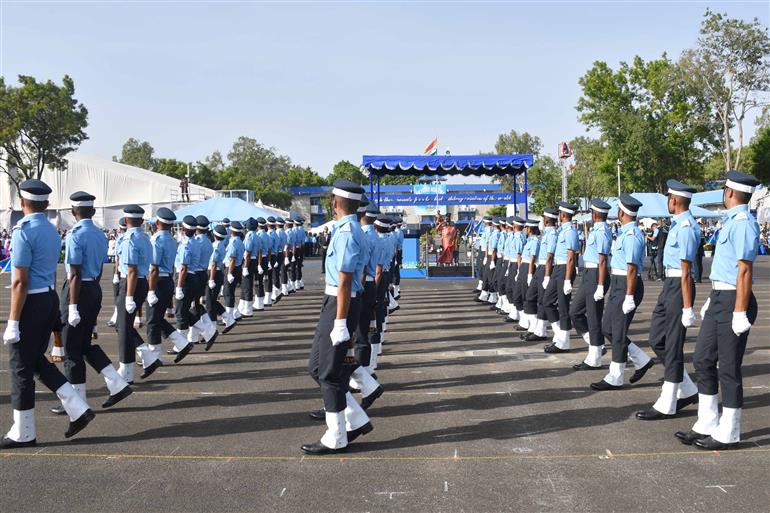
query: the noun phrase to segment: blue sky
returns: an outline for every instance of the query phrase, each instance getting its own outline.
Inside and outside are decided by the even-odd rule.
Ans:
[[[59,81],[66,72],[74,78],[78,97],[89,108],[89,138],[80,151],[110,159],[129,136],[152,142],[158,156],[198,161],[218,148],[225,154],[237,136],[248,135],[324,175],[342,158],[358,164],[362,154],[418,153],[437,135],[441,151],[448,147],[455,154],[491,151],[498,134],[514,129],[540,135],[549,153],[555,153],[557,142],[585,133],[574,108],[580,93],[577,79],[598,59],[614,65],[637,54],[648,60],[667,52],[672,58],[695,42],[701,17],[707,7],[741,18],[759,17],[767,26],[770,2],[676,2],[339,3],[156,3],[150,2],[2,3],[1,74],[12,83],[18,73]]]

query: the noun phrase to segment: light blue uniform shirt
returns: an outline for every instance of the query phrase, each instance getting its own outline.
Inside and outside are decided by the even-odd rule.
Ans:
[[[163,230],[156,233],[152,238],[153,254],[151,264],[158,267],[158,272],[171,274],[174,270],[174,265],[177,249],[177,242],[169,231]]]
[[[209,269],[214,262],[217,270],[222,270],[226,249],[226,244],[223,238],[222,240],[217,239],[212,246],[212,252],[210,257],[208,267],[209,265]]]
[[[339,272],[353,273],[352,290],[356,292],[363,290],[360,280],[360,273],[363,267],[362,248],[364,242],[364,234],[358,222],[356,214],[350,214],[335,222],[332,229],[332,233],[325,261],[325,279],[326,285],[339,286]]]
[[[364,270],[367,276],[375,277],[376,273],[376,267],[381,261],[382,246],[374,225],[372,224],[362,226],[362,230],[365,234],[369,251],[369,257]]]
[[[397,234],[397,248],[398,250],[402,250],[405,236],[403,231],[399,228],[400,229],[397,229],[395,233]]]
[[[589,262],[599,264],[600,255],[610,256],[612,244],[612,234],[608,227],[606,222],[600,222],[594,224],[589,231],[585,252],[583,256],[584,263]]]
[[[494,229],[488,235],[487,243],[487,247],[490,257],[492,252],[496,251],[497,247],[497,243],[499,235],[499,231]]]
[[[245,236],[244,241],[244,251],[249,253],[252,260],[256,261],[257,241],[257,235],[256,231],[248,231]]]
[[[196,235],[191,238],[189,243],[190,249],[190,263],[187,271],[196,272],[203,269],[204,261],[202,261],[202,242]]]
[[[540,247],[540,239],[535,235],[530,235],[527,239],[522,252],[522,265],[529,265],[530,258],[535,255],[535,263],[538,264],[538,255]]]
[[[545,229],[539,248],[538,258],[539,264],[545,265],[548,253],[555,253],[558,235],[555,226],[550,226]]]
[[[519,255],[523,253],[524,247],[527,241],[526,236],[523,231],[516,231],[513,235],[513,239],[511,249],[511,256],[512,260],[517,260]]]
[[[383,267],[383,272],[386,272],[390,270],[390,268],[393,256],[393,246],[389,237],[389,234],[385,233],[377,234],[380,240],[381,248],[381,263]]]
[[[271,241],[268,233],[265,229],[260,229],[257,233],[258,247],[258,251],[263,255],[261,256],[266,257],[269,251],[271,251]],[[263,263],[263,267],[266,268],[267,263]]]
[[[480,242],[480,247],[482,251],[487,251],[488,247],[489,239],[492,232],[492,226],[487,227],[486,225],[482,228]]]
[[[289,245],[288,239],[288,235],[284,229],[281,229],[277,231],[277,235],[279,240],[279,251],[283,251],[285,247],[285,246]]]
[[[138,278],[146,278],[149,271],[149,267],[152,257],[152,245],[148,236],[144,233],[140,227],[129,228],[121,242],[119,255],[120,265],[120,272],[123,277],[127,276],[128,272],[128,265],[135,265],[137,269],[137,274]]]
[[[700,241],[700,228],[689,210],[673,217],[665,245],[664,258],[663,262],[666,269],[681,269],[681,260],[686,260],[692,263],[695,259]]]
[[[235,261],[235,266],[241,266],[243,262],[244,252],[244,244],[240,237],[231,237],[225,252],[224,265],[228,269],[230,262],[234,257]]]
[[[193,272],[192,265],[192,261],[193,257],[192,254],[194,243],[194,239],[185,236],[182,241],[178,245],[174,263],[176,271],[180,273],[182,265],[187,266],[188,272]]]
[[[88,279],[95,279],[101,275],[102,267],[107,255],[107,240],[102,231],[95,225],[91,219],[82,219],[68,232],[65,242],[65,271],[70,274],[70,265],[80,265],[81,278]]]
[[[559,228],[554,258],[559,261],[566,261],[568,257],[568,251],[572,249],[575,253],[579,252],[580,245],[578,232],[571,223],[563,223]]]
[[[711,281],[719,281],[736,286],[738,270],[738,260],[755,261],[758,253],[759,237],[759,227],[755,219],[749,211],[748,206],[744,204],[734,207],[726,212],[723,218],[723,226],[718,235],[710,277]]]
[[[28,291],[47,287],[54,287],[54,277],[61,248],[61,239],[57,230],[48,220],[44,213],[35,213],[25,216],[16,224],[13,230],[11,240],[11,263],[13,268],[28,268]],[[12,280],[15,275],[15,269],[12,269]]]
[[[203,271],[207,270],[207,265],[209,261],[211,254],[213,250],[213,246],[211,241],[206,234],[200,234],[195,236],[198,242],[200,251],[198,264],[200,264],[196,272]]]
[[[640,275],[643,269],[643,264],[645,253],[646,243],[644,235],[640,229],[636,226],[636,222],[633,221],[622,226],[613,247],[612,251],[611,268],[620,270],[627,271],[627,264],[632,264],[636,265],[636,273]]]

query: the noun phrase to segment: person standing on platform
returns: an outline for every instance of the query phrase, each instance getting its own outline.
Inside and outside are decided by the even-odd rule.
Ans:
[[[693,310],[695,298],[695,289],[692,266],[700,239],[700,228],[689,209],[692,196],[697,190],[693,187],[672,179],[667,181],[668,209],[673,216],[664,252],[665,281],[652,315],[649,337],[650,345],[664,366],[664,380],[659,398],[651,408],[637,412],[636,417],[641,420],[657,420],[671,417],[685,407],[697,401],[697,389],[684,368],[684,344],[687,328],[693,326],[697,318]]]
[[[612,250],[611,269],[612,277],[610,291],[602,322],[603,335],[612,343],[612,360],[608,373],[603,380],[591,384],[591,389],[599,391],[622,389],[627,360],[631,358],[637,369],[630,381],[635,384],[652,367],[653,362],[638,346],[630,341],[627,335],[628,329],[633,319],[637,306],[641,304],[644,294],[644,286],[641,276],[645,251],[645,239],[636,222],[637,215],[642,203],[629,194],[621,194],[618,204],[618,217],[622,226]]]
[[[610,205],[599,199],[593,199],[590,206],[593,224],[589,232],[583,259],[585,267],[581,284],[570,306],[570,316],[576,330],[588,345],[588,354],[582,362],[573,365],[573,369],[580,371],[601,369],[604,350],[604,337],[602,333],[602,320],[604,309],[604,298],[610,283],[609,261],[612,244],[612,235],[606,221]]]
[[[753,268],[759,249],[759,226],[749,210],[749,202],[756,186],[760,183],[754,176],[731,170],[726,175],[723,202],[726,210],[722,228],[719,233],[710,276],[712,290],[701,312],[703,319],[696,343],[694,365],[699,377],[698,383],[699,401],[697,421],[688,432],[678,432],[674,435],[684,444],[693,444],[700,449],[718,451],[737,448],[740,441],[743,401],[742,362],[750,330],[758,315],[757,302],[752,290]],[[722,414],[719,416],[718,395],[720,387],[722,394]]]
[[[60,316],[58,298],[55,289],[55,275],[61,247],[61,239],[56,229],[47,219],[48,198],[52,191],[48,185],[39,180],[26,180],[19,185],[21,208],[25,216],[14,226],[11,237],[11,299],[8,319],[3,336],[3,345],[9,345],[9,362],[13,424],[0,441],[0,449],[4,450],[36,446],[35,408],[35,377],[57,395],[70,419],[65,437],[70,438],[86,427],[95,417],[84,398],[45,355],[54,324]],[[77,325],[77,315],[68,316],[67,322],[72,321]],[[90,339],[90,331],[83,336]]]
[[[351,334],[356,332],[360,305],[358,294],[363,291],[359,273],[364,264],[360,251],[365,237],[356,218],[356,210],[364,189],[352,182],[339,180],[334,183],[332,205],[336,219],[326,261],[326,287],[321,313],[314,337],[308,365],[310,374],[321,388],[324,404],[324,418],[328,428],[319,441],[301,446],[306,454],[317,455],[345,452],[350,442],[373,429],[368,417],[348,390],[350,364],[346,364],[346,360],[351,358],[349,345]]]

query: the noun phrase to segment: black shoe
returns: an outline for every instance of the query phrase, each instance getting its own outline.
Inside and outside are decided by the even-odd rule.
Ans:
[[[177,353],[175,359],[174,358],[174,363],[178,363],[186,357],[190,352],[193,348],[194,344],[190,343],[188,343],[184,348]]]
[[[714,440],[711,436],[707,436],[707,437],[694,440],[693,445],[701,449],[717,451],[724,450],[736,449],[739,444],[737,443],[724,443]]]
[[[529,342],[533,342],[546,341],[548,337],[544,337],[538,336],[533,333],[528,333],[524,338],[523,336],[523,340]]]
[[[511,317],[505,317],[507,318],[503,321],[507,323],[512,323],[517,322],[516,320],[509,318]]]
[[[32,447],[36,446],[36,439],[24,442],[19,442],[3,436],[0,442],[0,450],[11,449],[19,448]]]
[[[177,353],[174,349],[170,349],[166,351],[167,356],[168,355],[176,355]]]
[[[483,300],[478,297],[476,297],[475,296],[474,301],[480,303],[485,303],[486,305],[487,301],[485,300]]]
[[[569,351],[570,350],[565,350],[560,348],[555,344],[551,344],[545,347],[544,348],[544,352],[547,353],[553,354],[564,353],[568,353]]]
[[[95,415],[92,410],[88,409],[75,421],[71,421],[67,430],[65,433],[65,438],[70,438],[72,437],[84,429],[95,417]]]
[[[593,390],[598,391],[619,390],[623,388],[621,386],[612,385],[603,380],[591,384],[590,387]]]
[[[499,309],[495,306],[497,305],[491,305],[493,306],[489,306],[489,310],[491,310],[498,311],[499,313]]]
[[[515,331],[520,331],[527,332],[529,328],[525,328],[520,325],[517,323],[517,324],[514,328]],[[516,321],[515,321],[514,322],[518,322]]]
[[[351,431],[347,431],[347,436],[348,444],[352,442],[360,436],[370,433],[373,429],[371,422],[367,422],[367,423],[360,427],[356,429]]]
[[[606,347],[602,346],[602,353],[601,351],[602,356],[606,355],[608,351],[607,351]]]
[[[325,409],[322,409],[318,410],[314,410],[310,412],[309,413],[309,417],[314,420],[320,421],[324,421],[325,419]]]
[[[238,323],[238,322],[236,319],[231,325],[227,326],[222,330],[222,334],[226,334],[230,332]]]
[[[601,370],[603,368],[602,366],[596,367],[591,366],[587,364],[583,361],[578,364],[573,365],[573,369],[577,371],[597,370]]]
[[[347,447],[344,447],[337,449],[328,448],[319,441],[314,443],[302,445],[301,450],[305,453],[311,455],[323,455],[332,454],[343,453],[347,451]]]
[[[113,406],[133,393],[133,391],[130,386],[126,386],[120,391],[114,395],[110,395],[106,401],[102,404],[102,408],[108,408]]]
[[[655,420],[660,420],[674,417],[674,414],[664,414],[653,408],[650,408],[646,410],[637,411],[635,415],[637,419],[642,420],[650,421]]]
[[[278,303],[284,296],[283,294],[282,294],[277,297],[273,299],[273,303],[274,305]]]
[[[215,331],[214,335],[207,341],[204,350],[208,352],[216,340],[219,334],[218,331]]]
[[[162,361],[158,359],[152,363],[149,367],[145,368],[143,373],[140,375],[140,379],[145,379],[149,377],[159,368],[163,365]]]
[[[348,386],[348,392],[352,393],[353,394],[361,393],[361,391],[359,388],[355,388],[350,386]]]
[[[708,437],[708,435],[701,434],[691,430],[687,432],[679,431],[675,433],[675,437],[680,440],[681,443],[687,445],[691,445],[697,440],[702,439]]]
[[[696,393],[689,397],[680,399],[677,399],[676,410],[678,412],[684,408],[692,404],[698,403],[698,394]]]
[[[65,408],[61,405],[57,407],[55,407],[50,409],[50,412],[55,415],[63,415],[67,414]]]
[[[654,364],[652,358],[646,365],[641,368],[636,370],[630,379],[630,383],[635,383],[642,379],[647,372]]]
[[[377,399],[383,394],[384,390],[382,386],[378,386],[369,396],[362,398],[361,403],[361,407],[366,411],[375,401]]]

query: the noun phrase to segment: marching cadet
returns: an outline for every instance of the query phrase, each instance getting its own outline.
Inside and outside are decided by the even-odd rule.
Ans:
[[[227,235],[227,230],[224,225],[219,224],[214,228],[213,233],[215,240],[212,247],[212,252],[208,264],[208,279],[206,285],[206,304],[207,314],[215,326],[218,318],[225,313],[225,309],[218,300],[220,291],[223,284],[223,263],[225,255],[226,247],[224,242]],[[235,323],[234,319],[228,324],[228,319],[225,319],[225,328],[222,333],[228,333]]]
[[[497,256],[498,264],[495,271],[495,291],[498,298],[490,309],[498,312],[502,311],[505,294],[505,274],[507,270],[509,260],[506,251],[508,240],[508,224],[506,218],[499,218],[499,224],[500,230],[498,235],[497,244]]]
[[[268,244],[269,252],[267,268],[267,277],[266,306],[272,306],[273,303],[277,302],[280,296],[280,278],[276,265],[279,240],[276,230],[275,218],[270,215],[267,219],[269,246]]]
[[[167,309],[173,307],[175,289],[174,280],[174,266],[177,253],[177,243],[171,232],[172,227],[176,220],[176,216],[170,209],[163,207],[158,210],[156,216],[156,234],[151,238],[152,248],[152,255],[148,277],[148,284],[147,303],[149,307],[147,325],[147,344],[138,347],[144,371],[140,378],[145,379],[154,373],[163,363],[160,358],[162,338],[167,338],[172,341],[174,349],[170,353],[175,354],[184,349],[188,344],[186,336],[179,331],[165,319],[165,313]]]
[[[545,353],[559,353],[568,352],[570,348],[570,331],[572,326],[569,314],[572,291],[572,282],[576,273],[580,245],[578,233],[572,223],[572,217],[577,211],[578,206],[562,201],[558,205],[559,216],[561,224],[558,230],[557,240],[553,260],[554,266],[548,288],[544,297],[544,303],[548,320],[551,324],[554,335],[551,344],[544,348]]]
[[[687,328],[693,325],[697,319],[693,311],[695,288],[693,276],[693,264],[700,242],[700,228],[689,209],[692,194],[696,192],[695,188],[672,179],[667,181],[668,209],[673,216],[665,245],[663,263],[665,270],[665,281],[652,315],[649,337],[650,345],[664,365],[664,381],[659,398],[650,409],[637,412],[636,417],[641,420],[656,420],[671,417],[683,408],[697,401],[697,389],[684,368],[684,344]]]
[[[396,246],[394,284],[394,297],[397,301],[400,297],[400,287],[401,275],[400,273],[403,261],[403,252],[404,236],[403,228],[404,224],[403,219],[400,218],[395,228],[396,240]]]
[[[286,220],[290,227],[289,232],[290,262],[289,289],[291,294],[299,290],[298,275],[299,256],[300,246],[299,233],[297,221],[293,217]]]
[[[283,232],[286,239],[286,251],[287,261],[284,266],[285,267],[287,296],[295,292],[293,284],[294,262],[294,234],[293,221],[291,217],[283,218],[284,224]]]
[[[256,218],[258,230],[256,233],[255,266],[256,274],[255,278],[256,286],[255,298],[252,305],[253,310],[262,311],[265,306],[265,291],[264,280],[268,257],[269,238],[266,231],[266,220],[262,217]]]
[[[244,225],[247,231],[244,240],[244,262],[242,268],[241,295],[239,302],[238,309],[243,316],[249,317],[253,316],[254,288],[254,277],[256,270],[258,243],[256,229],[257,231],[258,225],[255,219],[249,218]]]
[[[118,249],[125,234],[127,228],[126,225],[125,217],[121,217],[119,220],[118,232],[115,239],[114,271],[112,281],[114,305],[114,310],[112,315],[106,325],[110,327],[115,327],[117,322],[118,306],[119,286],[120,282],[119,263]]]
[[[480,292],[479,296],[474,300],[478,302],[486,302],[489,298],[489,293],[487,279],[487,267],[489,259],[489,240],[493,231],[491,215],[483,217],[484,226],[479,239],[479,250],[477,258],[477,267],[479,274],[479,282],[476,290]]]
[[[118,372],[130,385],[134,380],[134,364],[136,360],[136,348],[145,343],[136,329],[134,322],[138,306],[144,303],[148,292],[147,276],[152,256],[152,245],[149,238],[143,231],[142,226],[144,210],[137,205],[128,205],[123,210],[128,229],[117,250],[116,255],[119,260],[120,286],[117,323],[119,356],[119,367]]]
[[[489,264],[488,265],[488,282],[489,295],[487,302],[493,305],[497,302],[498,298],[497,285],[497,270],[501,263],[501,253],[499,245],[501,240],[500,221],[498,217],[494,217],[492,221],[493,230],[488,241]]]
[[[348,444],[359,436],[370,432],[373,428],[367,415],[348,391],[349,374],[346,370],[351,333],[356,333],[360,303],[356,300],[363,289],[360,279],[363,263],[361,249],[365,237],[357,221],[356,210],[364,189],[352,182],[339,180],[334,183],[332,206],[337,220],[334,226],[325,265],[326,288],[320,317],[314,337],[308,365],[310,374],[321,387],[324,404],[324,414],[327,430],[318,442],[302,445],[302,452],[315,455],[345,452]],[[312,414],[317,417],[319,411]]]
[[[289,292],[288,283],[288,267],[290,263],[288,235],[285,230],[285,220],[280,216],[276,218],[276,232],[279,243],[279,248],[277,261],[278,267],[278,272],[280,287],[280,294],[283,296],[288,296]]]
[[[760,183],[754,176],[730,170],[726,175],[723,202],[726,209],[723,225],[718,237],[710,278],[713,288],[701,312],[703,319],[696,343],[694,365],[699,377],[698,383],[699,401],[697,421],[689,432],[677,432],[675,436],[684,444],[695,444],[698,448],[708,450],[735,449],[740,441],[743,394],[741,365],[750,329],[757,317],[757,301],[752,291],[753,265],[758,253],[759,241],[759,226],[749,211],[748,204],[755,188]],[[722,416],[718,413],[718,394],[720,387],[722,394]]]
[[[583,259],[585,267],[581,284],[570,306],[570,316],[576,330],[588,345],[588,354],[583,361],[572,366],[577,371],[599,369],[602,365],[601,361],[604,350],[604,339],[601,327],[604,308],[604,298],[610,282],[609,259],[612,242],[612,234],[605,221],[611,206],[600,199],[593,199],[590,206],[593,223],[588,235]]]
[[[304,287],[303,273],[304,261],[305,243],[307,236],[304,226],[305,219],[300,216],[294,223],[299,225],[297,226],[299,245],[300,248],[297,257],[297,263],[298,289],[303,291]]]
[[[391,221],[386,215],[382,214],[376,218],[375,223],[381,248],[380,254],[381,258],[380,262],[382,266],[381,280],[377,285],[377,297],[376,310],[377,330],[376,343],[372,342],[372,353],[378,356],[382,353],[382,346],[385,340],[385,333],[387,326],[388,300],[387,302],[390,268],[394,248],[389,238],[389,233]],[[376,357],[371,367],[376,370],[378,362],[378,358]]]
[[[244,245],[241,238],[243,230],[241,223],[237,221],[232,221],[230,227],[231,237],[225,252],[223,267],[223,273],[225,276],[223,287],[223,294],[225,302],[225,311],[223,318],[227,327],[223,332],[228,332],[239,318],[236,314],[235,301],[235,290],[240,283],[242,275],[242,269],[244,250]]]
[[[396,265],[396,256],[398,244],[398,237],[395,231],[399,221],[391,219],[391,222],[388,240],[392,246],[392,256],[390,264],[390,271],[388,275],[388,281],[387,296],[388,304],[387,313],[389,315],[399,309],[400,307],[394,296],[395,292],[394,285],[395,273],[397,272]],[[386,316],[386,327],[388,320]]]
[[[514,322],[519,320],[521,307],[517,306],[520,302],[517,303],[517,295],[519,272],[522,265],[522,254],[526,241],[526,236],[524,232],[525,220],[518,216],[510,217],[510,223],[513,228],[512,239],[510,246],[510,263],[508,273],[506,289],[506,296],[508,307],[506,322]]]
[[[516,287],[514,291],[514,306],[518,312],[519,322],[516,328],[518,330],[528,331],[530,325],[536,322],[535,318],[537,311],[536,296],[535,301],[529,303],[525,302],[528,288],[536,271],[540,240],[539,221],[534,219],[530,219],[525,221],[526,234],[527,238],[521,253],[519,269],[516,275]]]
[[[110,395],[102,407],[110,407],[132,394],[130,386],[116,371],[109,358],[99,345],[92,344],[92,334],[102,302],[102,293],[99,281],[107,254],[107,240],[103,233],[92,221],[95,197],[85,192],[79,191],[71,195],[72,214],[77,222],[68,233],[65,240],[65,269],[68,277],[63,283],[60,310],[63,327],[62,333],[64,342],[65,354],[64,375],[82,398],[86,399],[86,363],[103,376]],[[64,415],[67,411],[62,406],[51,409],[54,414]]]
[[[193,326],[194,321],[191,309],[198,288],[198,281],[193,270],[200,255],[199,248],[194,238],[197,227],[197,219],[189,214],[182,219],[183,237],[178,245],[174,264],[176,273],[174,297],[175,301],[175,314],[177,330],[184,335],[187,341],[181,348],[175,347],[176,354],[175,363],[179,362],[186,357],[192,349],[198,337],[189,333]]]
[[[70,438],[86,427],[96,417],[84,399],[45,355],[55,321],[59,317],[58,298],[55,289],[55,274],[61,247],[59,233],[46,217],[50,187],[40,180],[26,180],[20,184],[21,206],[24,216],[13,229],[11,240],[12,285],[9,315],[3,338],[4,345],[10,344],[9,363],[11,386],[11,403],[13,410],[13,425],[0,442],[0,450],[36,446],[36,430],[34,414],[35,398],[35,376],[60,399],[71,421],[64,437]]]
[[[637,369],[629,382],[634,383],[643,377],[653,364],[652,360],[627,337],[627,330],[644,295],[644,288],[641,276],[646,245],[644,235],[637,226],[636,218],[642,203],[629,194],[621,194],[618,204],[618,218],[622,224],[613,248],[610,268],[612,276],[608,299],[602,321],[602,329],[604,336],[612,343],[612,360],[608,373],[603,380],[591,384],[591,388],[598,391],[622,389],[626,363],[630,356]]]
[[[528,320],[528,333],[521,336],[524,341],[542,341],[547,340],[547,315],[544,301],[553,268],[553,258],[556,247],[558,235],[555,226],[559,214],[554,208],[545,208],[543,214],[542,221],[545,229],[538,248],[537,263],[537,268],[532,278],[527,277],[528,285],[526,296],[526,300],[530,305],[526,312],[531,315]],[[536,311],[532,313],[533,307],[536,303]]]

